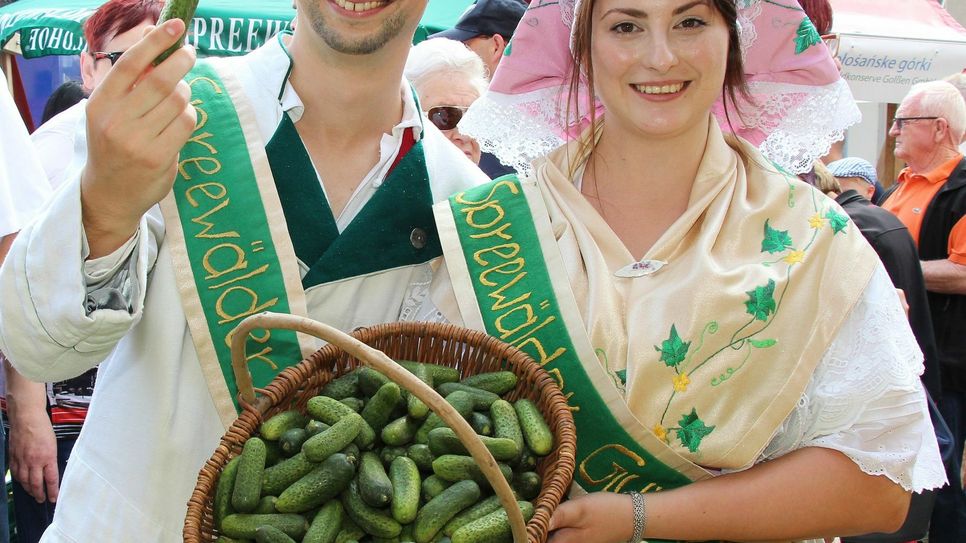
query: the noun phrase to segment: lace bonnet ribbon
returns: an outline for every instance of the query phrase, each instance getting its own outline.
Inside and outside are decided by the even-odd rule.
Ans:
[[[842,79],[826,46],[796,0],[737,0],[740,43],[751,101],[740,99],[738,104],[729,104],[730,124],[721,98],[712,108],[723,130],[739,135],[759,147],[763,154],[780,166],[794,173],[810,171],[813,161],[828,153],[833,142],[843,139],[845,130],[860,120],[860,114],[846,82]],[[460,124],[460,131],[477,139],[483,149],[524,174],[529,173],[531,161],[548,153],[579,133],[589,124],[587,84],[580,85],[578,98],[583,117],[568,111],[571,67],[571,29],[579,0],[532,0],[506,51],[487,91],[473,104]],[[598,117],[605,108],[595,100]]]

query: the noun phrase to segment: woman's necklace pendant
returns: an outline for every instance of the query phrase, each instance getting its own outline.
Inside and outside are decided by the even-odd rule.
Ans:
[[[637,278],[651,275],[660,271],[663,267],[667,265],[667,262],[659,260],[646,259],[640,261],[634,262],[616,271],[614,275],[621,278]]]

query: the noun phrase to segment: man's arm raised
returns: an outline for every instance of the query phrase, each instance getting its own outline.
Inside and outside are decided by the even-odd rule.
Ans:
[[[182,80],[193,65],[195,57],[191,47],[182,48],[156,67],[151,61],[179,38],[185,27],[181,20],[173,20],[149,30],[137,44],[128,49],[98,87],[87,106],[87,137],[79,137],[75,147],[85,167],[71,178],[38,217],[21,231],[0,271],[0,348],[23,376],[39,381],[56,381],[79,375],[104,360],[143,315],[149,274],[154,265],[164,233],[163,222],[155,207],[174,183],[178,154],[197,122],[188,87]],[[92,290],[111,287],[126,297],[126,307],[100,307],[91,296]]]
[[[185,23],[176,19],[149,30],[141,40],[124,54],[92,95],[87,107],[88,161],[81,178],[81,202],[84,227],[90,249],[89,260],[105,256],[122,246],[135,232],[144,213],[160,201],[172,187],[176,173],[178,153],[194,129],[197,114],[190,104],[190,87],[182,80],[194,65],[195,55],[191,47],[182,47],[156,67],[151,64],[156,57],[182,37]]]

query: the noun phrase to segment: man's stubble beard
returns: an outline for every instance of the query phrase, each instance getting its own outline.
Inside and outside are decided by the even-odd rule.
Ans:
[[[316,9],[309,9],[307,15],[316,34],[333,50],[340,53],[352,55],[366,55],[378,51],[399,34],[406,22],[404,13],[398,13],[386,20],[376,33],[357,41],[349,41],[329,27],[320,12]]]

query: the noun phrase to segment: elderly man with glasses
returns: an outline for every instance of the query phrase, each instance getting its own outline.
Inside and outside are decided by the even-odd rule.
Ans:
[[[954,86],[943,80],[915,85],[900,104],[889,133],[896,139],[895,156],[907,163],[892,191],[885,196],[882,207],[894,213],[906,225],[917,244],[939,353],[943,397],[938,399],[940,409],[953,434],[955,448],[953,465],[946,465],[950,482],[958,482],[959,466],[966,438],[966,219],[966,161],[958,149],[966,127],[966,104]],[[950,512],[942,541],[966,541],[966,511],[958,485],[954,484],[954,489],[944,489],[937,498],[936,513],[946,510]],[[956,500],[957,504],[944,504],[943,499]],[[933,523],[942,522],[934,514]]]

